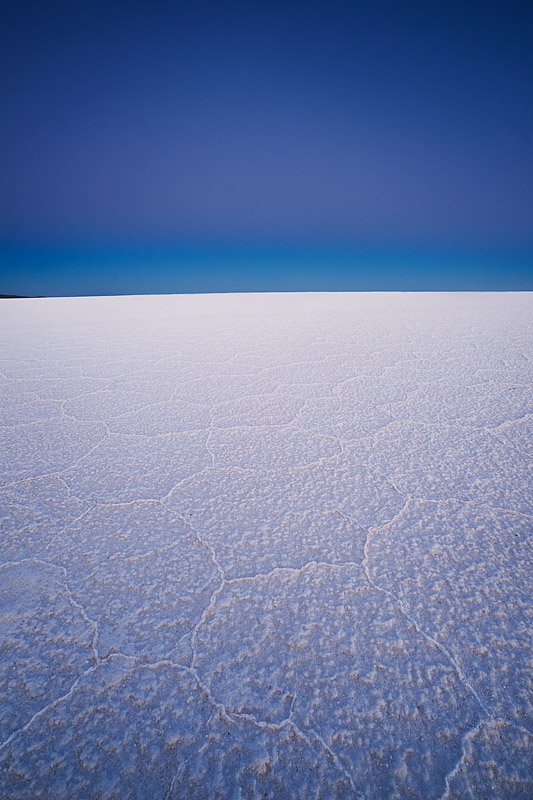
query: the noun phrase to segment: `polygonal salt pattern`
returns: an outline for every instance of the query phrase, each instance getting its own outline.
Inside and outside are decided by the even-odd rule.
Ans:
[[[233,467],[256,470],[259,464],[263,470],[279,469],[281,467],[301,467],[341,453],[341,444],[333,438],[325,435],[305,432],[289,425],[277,427],[250,428],[243,438],[241,429],[237,428],[219,429],[213,428],[209,440],[209,451],[212,455],[212,466]]]
[[[385,477],[362,467],[340,464],[335,461],[294,469],[268,470],[259,477],[252,472],[235,469],[209,469],[184,481],[174,489],[165,501],[165,506],[183,516],[211,545],[227,577],[240,577],[268,571],[278,566],[299,567],[311,560],[338,563],[363,560],[366,528],[370,523],[389,520],[403,506],[403,499]]]
[[[260,578],[236,580],[223,587],[197,629],[193,666],[215,700],[223,698],[227,710],[275,726],[289,719],[310,739],[319,737],[347,771],[356,792],[371,797],[379,785],[387,796],[395,793],[438,798],[446,773],[453,767],[460,752],[461,734],[478,721],[477,702],[438,647],[420,638],[413,624],[399,617],[395,602],[370,586],[362,568],[311,564],[298,571],[280,569]],[[220,659],[219,644],[227,636],[224,658]]]
[[[214,406],[212,414],[213,426],[220,429],[231,428],[277,426],[285,426],[293,422],[301,410],[304,402],[297,396],[287,396],[280,394],[261,396],[249,396],[233,401],[228,401]]]
[[[0,450],[3,454],[2,462],[0,466],[0,480],[3,485],[43,475],[58,474],[67,469],[76,466],[82,460],[86,459],[89,455],[105,438],[105,430],[101,423],[89,422],[81,422],[65,417],[56,418],[18,427],[0,428]]]
[[[88,298],[0,301],[0,797],[5,798],[90,798],[94,800],[212,798],[321,798],[529,798],[533,793],[532,432],[531,294],[305,294]]]
[[[185,797],[200,800],[207,797],[222,800],[226,798],[293,798],[303,800],[308,798],[344,800],[354,797],[354,789],[349,777],[332,753],[328,752],[316,737],[309,737],[292,724],[278,726],[258,725],[246,717],[236,717],[220,713],[213,716],[206,733],[206,743],[191,755],[180,767],[169,793],[169,800],[180,800]]]
[[[61,402],[55,401],[41,400],[32,393],[21,393],[12,388],[5,390],[0,389],[0,427],[5,428],[46,421],[61,414]]]
[[[374,434],[393,421],[391,404],[376,405],[372,403],[349,399],[345,397],[309,398],[298,415],[296,423],[299,428],[329,435],[345,442]]]
[[[531,749],[533,745],[532,736],[530,732],[500,721],[495,722],[482,722],[465,737],[462,757],[448,778],[446,791],[443,797],[447,800],[460,800],[465,797],[481,800],[496,800],[500,798],[512,798],[518,800],[528,800],[533,794],[533,780],[531,772]]]
[[[193,628],[220,582],[220,572],[207,545],[200,540],[188,525],[155,503],[136,503],[127,505],[96,506],[70,527],[62,541],[56,541],[49,554],[66,569],[73,597],[83,606],[98,628],[97,645],[99,654],[103,659],[113,653],[160,656],[172,649],[181,636]]]
[[[99,502],[130,502],[136,500],[160,499],[169,493],[176,484],[208,466],[210,459],[206,446],[208,435],[204,430],[195,432],[152,437],[148,438],[141,435],[109,434],[98,448],[99,452],[91,452],[79,463],[63,472],[63,478],[73,495],[81,499]]]
[[[236,401],[253,394],[270,394],[278,387],[276,382],[260,374],[239,373],[234,374],[229,365],[227,374],[221,375],[216,370],[213,376],[204,377],[177,383],[173,393],[173,399],[180,401],[205,405],[210,408],[220,403]],[[209,373],[209,365],[205,365],[205,371]]]
[[[191,756],[205,736],[207,724],[213,710],[194,679],[182,669],[168,664],[133,667],[128,659],[119,655],[82,675],[71,691],[44,710],[25,734],[14,737],[0,754],[0,786],[3,797],[32,798],[67,797],[126,797],[139,799],[167,796],[179,765]]]
[[[75,420],[97,421],[110,420],[135,412],[147,405],[147,400],[141,392],[123,391],[116,387],[103,389],[95,394],[77,397],[64,403],[64,411],[66,415]]]
[[[210,420],[210,413],[208,407],[170,400],[142,407],[137,410],[112,418],[108,422],[109,431],[116,433],[131,434],[149,436],[155,436],[203,430],[209,426]]]
[[[382,429],[365,442],[348,443],[345,449],[354,462],[364,458],[371,466],[387,475],[403,494],[438,500],[456,499],[465,502],[473,502],[529,515],[533,514],[533,497],[531,491],[533,476],[533,465],[514,447],[493,431],[454,424],[447,425],[397,421]]]
[[[93,643],[95,631],[83,608],[74,600],[67,582],[65,570],[53,564],[36,560],[5,563],[0,568],[0,633],[1,637],[0,660],[0,691],[2,698],[2,709],[0,735],[4,741],[31,721],[32,717],[50,702],[68,690],[82,670],[95,663]]]
[[[61,378],[55,377],[40,379],[24,379],[24,385],[27,391],[31,391],[39,398],[43,401],[66,403],[68,401],[82,396],[89,397],[94,392],[99,392],[109,387],[110,383],[107,379],[93,377],[81,376],[70,378]],[[55,373],[57,368],[50,370]]]
[[[506,423],[521,419],[527,414],[533,412],[533,404],[530,387],[519,385],[497,385],[484,381],[471,386],[445,385],[440,387],[437,393],[433,387],[424,387],[411,396],[406,402],[396,404],[392,411],[395,418],[408,421],[415,420],[420,423],[457,423],[471,427],[492,429]]]
[[[533,459],[533,413],[529,413],[522,418],[501,424],[497,430],[497,434],[508,443],[523,456],[524,460],[529,460]]]
[[[53,475],[27,479],[14,483],[8,487],[0,490],[0,529],[3,561],[16,561],[36,557],[46,559],[48,551],[56,538],[62,539],[64,531],[89,508],[89,504],[72,497],[65,483],[58,476]]]
[[[532,527],[533,519],[452,501],[444,503],[413,500],[395,520],[370,534],[366,550],[369,574],[375,583],[399,599],[405,612],[416,620],[422,629],[444,646],[492,716],[510,720],[533,731],[532,679],[533,649],[532,645],[533,611],[531,604],[531,579],[533,563]]]

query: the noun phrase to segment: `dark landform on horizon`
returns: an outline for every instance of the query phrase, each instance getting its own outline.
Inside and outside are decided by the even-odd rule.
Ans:
[[[27,295],[7,294],[0,294],[0,299],[42,299],[47,297],[43,295],[33,296]]]

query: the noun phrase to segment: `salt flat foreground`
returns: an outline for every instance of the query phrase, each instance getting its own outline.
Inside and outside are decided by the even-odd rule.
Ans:
[[[529,294],[297,294],[19,300],[0,300],[0,485],[1,526],[0,791],[1,798],[303,798],[530,798],[533,794],[531,461],[533,438],[531,327],[533,296]]]

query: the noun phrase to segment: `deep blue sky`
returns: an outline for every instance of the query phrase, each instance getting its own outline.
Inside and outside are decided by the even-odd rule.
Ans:
[[[0,292],[54,294],[276,289],[439,288],[533,288],[533,4],[529,2],[378,2],[203,2],[109,2],[3,0],[0,22],[0,67],[3,119],[0,131]]]

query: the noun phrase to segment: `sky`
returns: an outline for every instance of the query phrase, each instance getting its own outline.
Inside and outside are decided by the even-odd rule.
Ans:
[[[509,2],[379,2],[276,2],[146,2],[83,2],[4,0],[0,17],[0,76],[3,117],[0,133],[0,293],[57,295],[211,291],[406,289],[533,289],[533,3]]]

